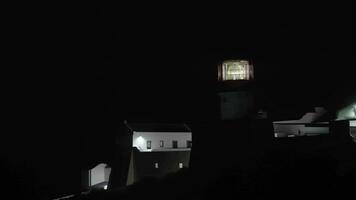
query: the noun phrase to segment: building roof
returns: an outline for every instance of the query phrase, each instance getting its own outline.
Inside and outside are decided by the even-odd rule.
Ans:
[[[189,126],[183,123],[125,123],[128,128],[132,131],[143,132],[191,132],[191,130]]]

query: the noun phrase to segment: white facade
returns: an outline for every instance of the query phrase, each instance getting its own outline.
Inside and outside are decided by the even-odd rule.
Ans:
[[[101,183],[110,181],[109,180],[109,176],[111,171],[111,168],[108,168],[106,164],[102,163],[101,163],[89,171],[90,174],[89,179],[90,177],[89,184],[91,186]]]
[[[310,112],[305,114],[301,119],[297,120],[275,121],[273,123],[275,137],[290,137],[308,135],[308,136],[324,134],[328,134],[329,132],[328,122],[321,122],[313,123],[317,120],[327,112],[322,108],[316,107],[314,112]],[[356,137],[356,119],[353,119],[354,112],[353,107],[349,106],[344,109],[338,112],[338,116],[337,120],[342,120],[349,119],[350,127],[350,134],[354,137]],[[308,124],[312,123],[316,126],[308,126]]]
[[[302,136],[306,135],[310,136],[314,135],[327,134],[329,133],[329,127],[323,127],[322,125],[326,124],[324,123],[320,123],[321,126],[319,127],[309,127],[303,124],[274,124],[275,137],[287,137]]]
[[[309,126],[305,126],[308,124],[313,123],[326,113],[325,109],[321,107],[315,107],[315,112],[309,112],[304,115],[299,119],[297,120],[277,121],[273,122],[274,131],[275,133],[275,137],[289,137],[307,135],[313,135],[328,134],[329,132],[329,127],[327,126],[328,122],[322,122],[316,123],[314,124],[318,124],[321,126],[315,126],[311,127]]]
[[[189,150],[188,143],[192,141],[192,133],[190,132],[138,132],[134,131],[133,134],[133,147],[137,147],[140,151],[170,151]],[[177,147],[175,149],[173,146],[174,141],[178,142],[177,143]],[[151,146],[149,149],[149,142]]]

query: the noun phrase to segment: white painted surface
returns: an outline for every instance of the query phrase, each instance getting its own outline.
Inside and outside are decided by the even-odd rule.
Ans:
[[[133,135],[133,147],[137,147],[140,151],[164,151],[181,150],[183,149],[188,150],[187,145],[187,141],[192,141],[192,133],[190,132],[135,132],[134,130]],[[178,143],[178,149],[173,149],[173,145],[172,143],[175,139]],[[151,141],[151,149],[147,149],[147,141]],[[164,142],[164,147],[160,147],[160,141],[163,140]]]
[[[189,151],[192,149],[188,148],[161,148],[159,149],[151,149],[146,151],[150,152],[154,152],[167,151],[165,152],[170,151]]]
[[[306,127],[305,125],[301,125],[297,124],[296,125],[290,124],[286,125],[282,124],[274,124],[274,127],[275,137],[288,137],[289,135],[300,136],[307,135],[311,135],[328,134],[329,132],[329,127]]]
[[[112,168],[109,167],[105,168],[104,173],[106,183],[107,182],[109,181],[110,173],[111,173],[111,169]]]
[[[275,133],[275,137],[283,137],[296,136],[311,135],[328,134],[329,132],[329,127],[307,127],[303,124],[301,123],[313,123],[326,113],[325,109],[321,107],[315,107],[315,112],[309,112],[303,115],[300,119],[296,120],[277,121],[273,122],[274,131]]]
[[[97,166],[90,170],[90,186],[96,185],[96,184],[104,182],[109,180],[109,176],[111,171],[111,168],[106,168],[107,165],[103,163],[99,164]]]
[[[356,119],[354,120],[350,120],[350,127],[356,127]]]

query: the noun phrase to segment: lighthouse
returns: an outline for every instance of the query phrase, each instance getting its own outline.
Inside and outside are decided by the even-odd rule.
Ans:
[[[236,59],[232,60],[224,60],[218,64],[218,78],[217,76],[218,83],[217,94],[218,98],[219,116],[220,120],[234,120],[247,118],[255,116],[259,110],[256,110],[255,102],[254,79],[254,67],[250,60],[242,59]]]

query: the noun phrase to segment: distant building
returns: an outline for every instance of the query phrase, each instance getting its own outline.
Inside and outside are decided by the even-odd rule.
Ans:
[[[115,168],[116,172],[113,173],[112,187],[123,186],[132,184],[146,177],[153,177],[158,178],[177,171],[183,168],[188,168],[190,163],[190,154],[192,146],[192,133],[190,128],[185,124],[176,124],[132,123],[125,123],[124,136],[119,137],[119,149],[117,152],[117,167]]]
[[[345,135],[356,136],[355,127],[356,129],[356,120],[352,105],[344,108],[337,112],[338,114],[336,119],[330,117],[329,113],[322,107],[315,107],[315,112],[309,112],[305,114],[299,119],[295,120],[275,121],[273,123],[274,131],[274,135],[276,138],[283,137],[308,136],[314,136],[321,135],[330,134],[332,128],[332,124],[339,124],[336,126],[341,126],[341,123],[338,123],[338,121],[343,121],[347,122],[347,127],[345,127]],[[344,134],[339,132],[338,134]],[[341,115],[341,113],[345,115]]]
[[[302,136],[306,135],[308,136],[324,134],[328,134],[329,132],[329,125],[328,121],[323,121],[323,118],[326,114],[327,113],[325,109],[321,107],[316,107],[314,112],[309,112],[305,114],[299,119],[295,120],[275,121],[273,123],[275,133],[275,137],[287,137]]]

